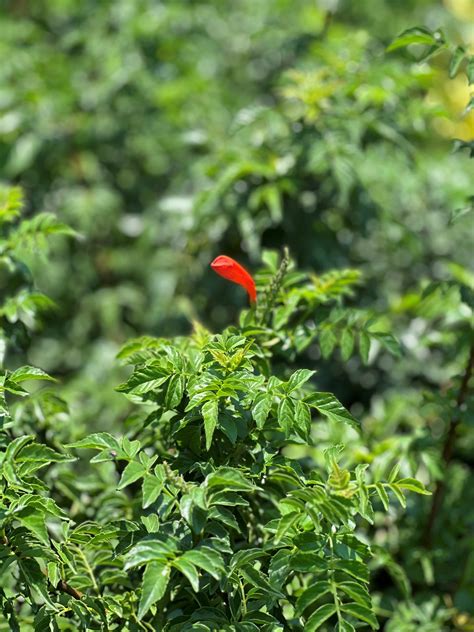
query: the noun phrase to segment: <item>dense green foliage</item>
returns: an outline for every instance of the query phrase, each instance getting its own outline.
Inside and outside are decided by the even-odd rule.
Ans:
[[[473,197],[472,185],[474,60],[463,1],[446,3],[452,12],[427,2],[310,3],[303,0],[204,0],[195,2],[16,0],[0,8],[0,159],[4,181],[0,189],[0,609],[0,630],[325,630],[384,629],[390,632],[474,630],[474,454]],[[257,276],[257,309],[242,309],[244,294],[209,271],[209,262],[220,252],[247,260]]]

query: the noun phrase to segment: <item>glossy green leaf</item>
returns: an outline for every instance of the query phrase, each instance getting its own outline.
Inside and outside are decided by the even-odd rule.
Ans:
[[[169,565],[163,562],[154,561],[146,565],[141,588],[141,596],[138,611],[138,618],[143,619],[151,607],[162,598],[166,590],[169,581],[171,569]]]
[[[206,450],[210,449],[215,429],[217,425],[218,417],[218,409],[219,403],[217,399],[212,399],[204,404],[202,408],[202,413],[204,421],[204,425],[206,444]]]

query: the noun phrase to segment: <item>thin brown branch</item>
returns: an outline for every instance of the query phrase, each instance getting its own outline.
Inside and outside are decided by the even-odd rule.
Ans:
[[[469,355],[465,370],[462,379],[456,402],[455,410],[451,419],[442,452],[442,456],[446,469],[452,458],[457,434],[457,430],[461,417],[462,408],[468,394],[469,386],[469,382],[474,370],[474,343],[472,343],[470,349]],[[443,479],[438,481],[433,495],[432,502],[429,514],[422,537],[422,543],[429,549],[432,544],[432,540],[433,530],[437,517],[442,506],[445,488],[445,480]]]
[[[68,594],[76,599],[80,600],[83,596],[83,594],[79,591],[70,585],[65,581],[61,579],[56,587],[56,589],[64,593]]]

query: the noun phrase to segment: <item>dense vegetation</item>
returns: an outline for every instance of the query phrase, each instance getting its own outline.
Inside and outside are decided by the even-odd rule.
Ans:
[[[0,630],[326,631],[382,628],[390,632],[474,630],[474,402],[473,245],[474,63],[468,4],[455,0],[442,7],[425,1],[309,4],[306,0],[130,1],[15,0],[0,9],[0,158],[3,178],[0,195]],[[213,273],[208,264],[222,252],[246,263],[257,279],[258,303],[248,308],[244,292]]]

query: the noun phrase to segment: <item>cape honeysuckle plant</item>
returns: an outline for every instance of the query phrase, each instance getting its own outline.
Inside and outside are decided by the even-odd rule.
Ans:
[[[78,580],[66,570],[67,581],[76,589],[101,593],[102,618],[110,623],[127,620],[128,629],[189,630],[316,630],[329,624],[347,632],[361,626],[378,628],[369,590],[370,543],[356,535],[360,521],[372,522],[375,499],[388,509],[391,496],[405,506],[405,491],[427,493],[419,481],[399,474],[397,463],[382,479],[373,480],[363,462],[349,472],[340,461],[341,446],[335,445],[325,451],[326,468],[316,468],[307,460],[298,461],[285,455],[287,445],[311,446],[314,423],[346,424],[356,433],[361,432],[360,424],[331,393],[318,391],[311,382],[316,370],[287,368],[280,376],[272,373],[273,349],[282,349],[282,334],[271,328],[277,303],[286,304],[290,294],[299,288],[305,313],[312,301],[331,302],[334,284],[306,284],[304,274],[284,279],[289,262],[286,255],[278,271],[261,291],[257,306],[243,315],[244,324],[214,336],[197,324],[191,337],[169,340],[146,337],[129,342],[119,356],[134,367],[131,376],[117,389],[146,410],[146,415],[133,418],[126,438],[99,431],[67,447],[97,451],[91,463],[112,465],[117,491],[105,499],[101,510],[106,524],[89,523],[63,530],[64,551],[69,540],[80,543],[89,559],[90,574]],[[98,601],[80,599],[74,609],[90,622]],[[132,501],[125,517],[119,510],[125,496]],[[72,568],[76,562],[70,559],[63,566]]]
[[[127,420],[128,434],[118,437],[100,431],[63,447],[52,432],[43,431],[42,443],[18,429],[46,417],[50,430],[68,418],[66,406],[38,406],[38,392],[29,396],[24,387],[30,381],[51,379],[41,370],[26,366],[4,374],[0,388],[6,420],[3,430],[1,512],[0,603],[10,630],[128,629],[133,630],[315,630],[329,626],[346,631],[361,627],[379,627],[370,595],[371,542],[357,533],[361,522],[373,522],[375,501],[388,509],[391,496],[405,506],[405,492],[427,493],[421,483],[400,473],[397,463],[381,478],[373,477],[364,462],[349,471],[341,460],[342,445],[332,445],[325,450],[325,467],[316,466],[310,459],[292,459],[285,451],[292,445],[313,447],[314,424],[347,424],[355,438],[363,428],[333,394],[316,390],[313,369],[292,370],[281,358],[298,353],[290,332],[308,320],[309,336],[314,339],[309,316],[318,309],[343,309],[341,299],[357,276],[344,271],[319,279],[294,271],[286,253],[276,271],[258,275],[258,303],[242,315],[242,324],[214,336],[198,323],[192,336],[168,340],[145,337],[127,343],[119,358],[134,367],[129,379],[117,389],[146,411]],[[91,466],[99,471],[91,480],[78,481],[72,470],[73,450],[96,450]],[[11,417],[6,399],[19,396],[33,404],[17,406]],[[290,303],[295,321],[277,314]],[[278,356],[278,373],[272,368]]]

